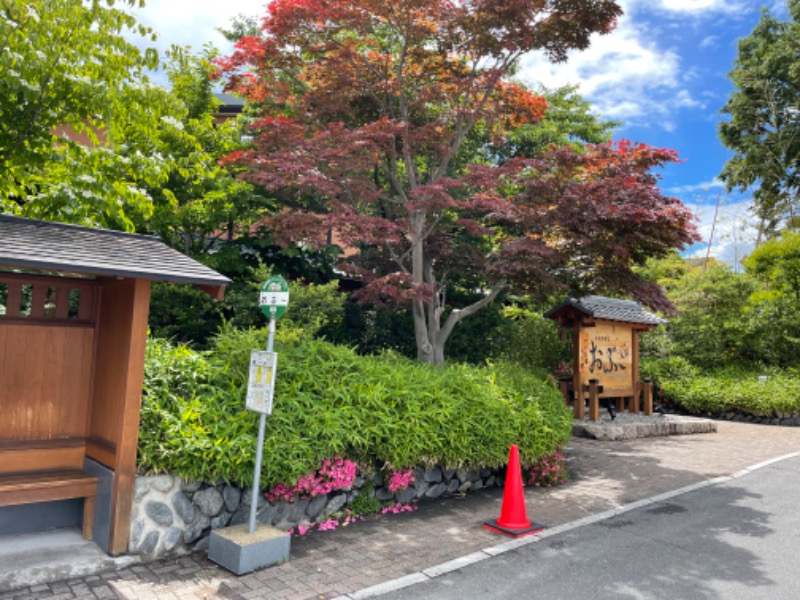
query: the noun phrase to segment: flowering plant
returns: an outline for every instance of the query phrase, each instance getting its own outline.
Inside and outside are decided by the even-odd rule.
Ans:
[[[272,502],[279,501],[292,501],[295,496],[308,496],[312,497],[329,494],[333,491],[350,487],[355,480],[358,466],[356,462],[336,456],[332,459],[322,460],[318,469],[299,478],[294,486],[290,487],[282,483],[278,484],[265,494],[266,498]]]
[[[397,504],[384,507],[381,511],[381,514],[385,514],[389,513],[394,514],[398,514],[402,512],[411,512],[417,509],[415,505],[398,503]]]
[[[409,468],[392,472],[387,485],[388,489],[392,492],[396,492],[404,490],[412,483],[415,481],[413,470]]]
[[[565,483],[569,478],[569,473],[566,467],[565,458],[558,449],[555,452],[542,458],[534,464],[523,469],[523,473],[526,485],[532,485],[536,487],[550,487]]]
[[[305,535],[315,528],[319,531],[329,531],[337,529],[340,525],[345,526],[363,518],[353,514],[351,510],[346,509],[340,518],[330,518],[318,524],[312,523],[308,525],[299,524],[294,528],[289,529],[288,532],[290,535],[297,534],[301,536]]]

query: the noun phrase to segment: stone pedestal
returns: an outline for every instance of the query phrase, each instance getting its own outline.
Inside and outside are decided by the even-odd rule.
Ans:
[[[213,530],[210,535],[208,555],[209,559],[238,575],[251,572],[255,570],[287,561],[289,557],[290,545],[290,534],[270,526],[257,523],[254,533],[248,533],[248,524]]]

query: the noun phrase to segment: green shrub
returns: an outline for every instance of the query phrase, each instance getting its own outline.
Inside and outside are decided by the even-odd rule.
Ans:
[[[533,375],[511,365],[431,367],[393,354],[363,357],[348,348],[309,338],[293,327],[280,328],[276,349],[279,353],[274,413],[267,419],[262,477],[264,488],[280,482],[289,483],[314,469],[324,459],[340,454],[367,464],[382,464],[389,468],[439,464],[450,468],[504,465],[510,444],[518,444],[523,463],[531,464],[565,442],[571,434],[572,418],[555,387],[542,375]],[[154,339],[149,342],[140,441],[139,468],[146,472],[172,472],[194,479],[234,481],[245,485],[252,481],[257,415],[243,410],[250,350],[265,347],[266,330],[225,330],[219,335],[210,354],[204,355]]]
[[[642,374],[652,377],[667,400],[694,414],[719,414],[725,412],[733,412],[763,417],[778,417],[784,415],[800,414],[800,379],[790,373],[773,370],[768,371],[766,381],[758,378],[765,373],[739,368],[730,368],[709,372],[701,372],[683,359],[676,357],[657,361],[648,361],[642,364]]]

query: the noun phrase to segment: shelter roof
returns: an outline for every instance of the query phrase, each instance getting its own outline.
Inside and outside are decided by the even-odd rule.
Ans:
[[[212,269],[167,246],[156,237],[50,222],[0,215],[0,266],[103,276],[115,276],[191,284],[204,288],[208,291],[221,292],[230,280]]]
[[[581,298],[569,298],[559,305],[545,313],[545,317],[557,320],[561,317],[571,312],[576,312],[597,319],[654,326],[666,323],[665,320],[652,313],[645,311],[638,302],[630,300],[622,300],[599,296],[588,296]]]

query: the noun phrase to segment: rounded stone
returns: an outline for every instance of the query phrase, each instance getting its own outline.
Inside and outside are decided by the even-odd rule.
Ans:
[[[440,482],[431,487],[426,493],[426,497],[431,498],[437,498],[443,495],[447,490],[447,484]]]
[[[200,489],[201,485],[201,481],[187,480],[181,480],[181,491],[186,492],[192,494]]]
[[[135,502],[139,502],[149,493],[150,489],[146,477],[136,477],[134,487],[134,498]]]
[[[252,488],[245,488],[242,492],[240,501],[242,505],[250,507],[252,498]],[[268,503],[263,494],[259,493],[257,495],[257,509],[259,510]]]
[[[451,493],[449,494],[455,493],[458,489],[460,485],[459,480],[455,478],[454,478],[450,480],[450,481],[447,488],[447,493]]]
[[[231,517],[229,522],[229,526],[240,525],[248,522],[250,509],[249,506],[242,505]]]
[[[272,525],[276,525],[281,522],[287,520],[287,516],[291,510],[291,506],[287,503],[283,502],[279,502],[273,507],[273,509],[270,521]]]
[[[423,480],[417,480],[414,486],[416,493],[417,497],[420,498],[424,497],[430,487],[428,483]]]
[[[374,497],[381,501],[388,501],[394,498],[394,493],[387,488],[381,487],[375,491]]]
[[[209,487],[195,493],[192,500],[194,505],[204,514],[210,517],[216,516],[222,510],[224,503],[222,495],[213,487]]]
[[[267,524],[271,524],[274,515],[276,511],[276,506],[268,505],[263,508],[257,512],[256,517],[257,522]],[[249,521],[249,506],[248,511],[247,521]]]
[[[184,543],[188,544],[194,541],[200,537],[205,529],[209,527],[210,523],[210,519],[206,516],[201,514],[196,522],[189,524],[183,532],[183,539]]]
[[[347,494],[340,494],[330,498],[328,503],[324,510],[323,514],[326,516],[329,516],[340,510],[345,504],[347,500]]]
[[[417,495],[416,489],[409,487],[397,493],[396,496],[397,502],[401,504],[407,504],[411,502]],[[457,486],[457,480],[456,483]]]
[[[154,522],[163,527],[168,527],[172,526],[174,519],[173,514],[169,506],[161,502],[155,501],[148,501],[145,505],[145,512]]]
[[[172,527],[165,533],[162,539],[162,546],[165,551],[168,552],[172,551],[177,545],[181,538],[182,533],[183,533],[181,529],[176,527]]]
[[[153,476],[148,478],[150,487],[158,491],[165,493],[171,490],[175,481],[172,475],[165,474]]]
[[[235,486],[226,485],[223,490],[222,495],[226,510],[233,513],[238,507],[241,500],[241,490]]]
[[[222,528],[226,526],[230,520],[232,513],[224,511],[215,517],[210,521],[210,525],[212,529],[217,529]]]
[[[438,466],[435,466],[425,470],[423,477],[425,482],[432,483],[438,483],[442,481],[443,475],[442,469]]]
[[[160,536],[159,531],[151,531],[145,538],[138,550],[141,554],[149,555],[153,553],[157,547]]]
[[[177,492],[172,498],[172,505],[177,515],[186,523],[192,522],[195,518],[196,510],[190,499],[182,492]]]
[[[313,498],[308,505],[306,509],[306,514],[312,522],[322,511],[325,507],[327,503],[327,495],[320,495]]]
[[[287,517],[288,521],[294,523],[298,523],[304,518],[306,509],[310,502],[310,497],[302,497],[304,498],[299,498],[291,505],[291,510]]]
[[[129,545],[134,551],[139,544],[145,527],[145,522],[141,519],[137,519],[132,523],[130,537],[130,543]]]

